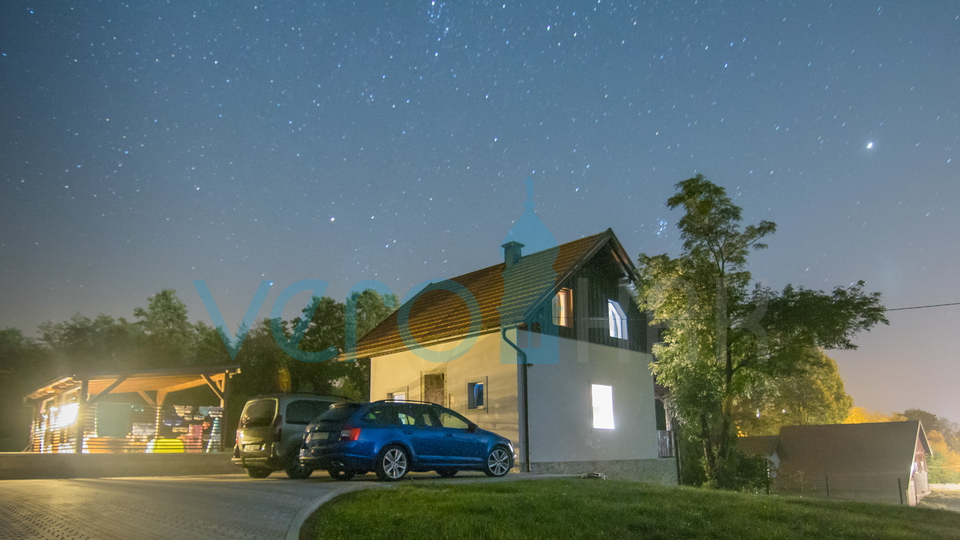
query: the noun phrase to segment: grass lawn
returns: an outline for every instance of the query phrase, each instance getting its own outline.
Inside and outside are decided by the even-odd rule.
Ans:
[[[960,513],[936,509],[734,493],[688,488],[668,488],[629,482],[571,479],[551,479],[485,483],[430,482],[413,484],[406,482],[394,488],[365,490],[347,494],[320,508],[305,524],[301,538],[367,540],[407,538],[420,540],[465,539],[627,539],[728,538],[732,539],[811,538],[876,539],[915,538],[960,538]]]

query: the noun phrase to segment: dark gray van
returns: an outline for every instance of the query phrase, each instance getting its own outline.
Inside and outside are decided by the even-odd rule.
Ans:
[[[255,478],[265,478],[277,470],[284,470],[291,479],[302,479],[310,476],[312,469],[302,466],[299,461],[299,451],[306,426],[323,413],[333,404],[348,400],[340,396],[305,394],[273,394],[256,397],[246,403],[240,418],[232,462],[244,468],[249,476]]]

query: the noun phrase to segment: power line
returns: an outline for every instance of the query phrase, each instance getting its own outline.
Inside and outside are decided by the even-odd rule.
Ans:
[[[897,308],[886,309],[886,311],[896,311],[907,310],[920,309],[940,307],[960,305],[960,302],[956,302],[954,303],[950,303],[931,305],[917,306]]]

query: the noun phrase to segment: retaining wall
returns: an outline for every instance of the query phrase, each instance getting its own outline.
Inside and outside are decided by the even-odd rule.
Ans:
[[[80,478],[155,476],[179,476],[240,473],[244,471],[230,462],[231,453],[161,454],[50,454],[23,452],[16,453],[0,453],[0,480],[13,479]]]

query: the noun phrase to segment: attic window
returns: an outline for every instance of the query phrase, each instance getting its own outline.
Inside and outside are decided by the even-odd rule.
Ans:
[[[628,339],[627,324],[627,318],[625,313],[619,303],[613,300],[608,300],[608,315],[610,336],[619,339]]]
[[[573,303],[572,290],[568,288],[562,288],[553,299],[553,304],[552,315],[554,323],[559,326],[568,327],[572,327],[573,317]]]

